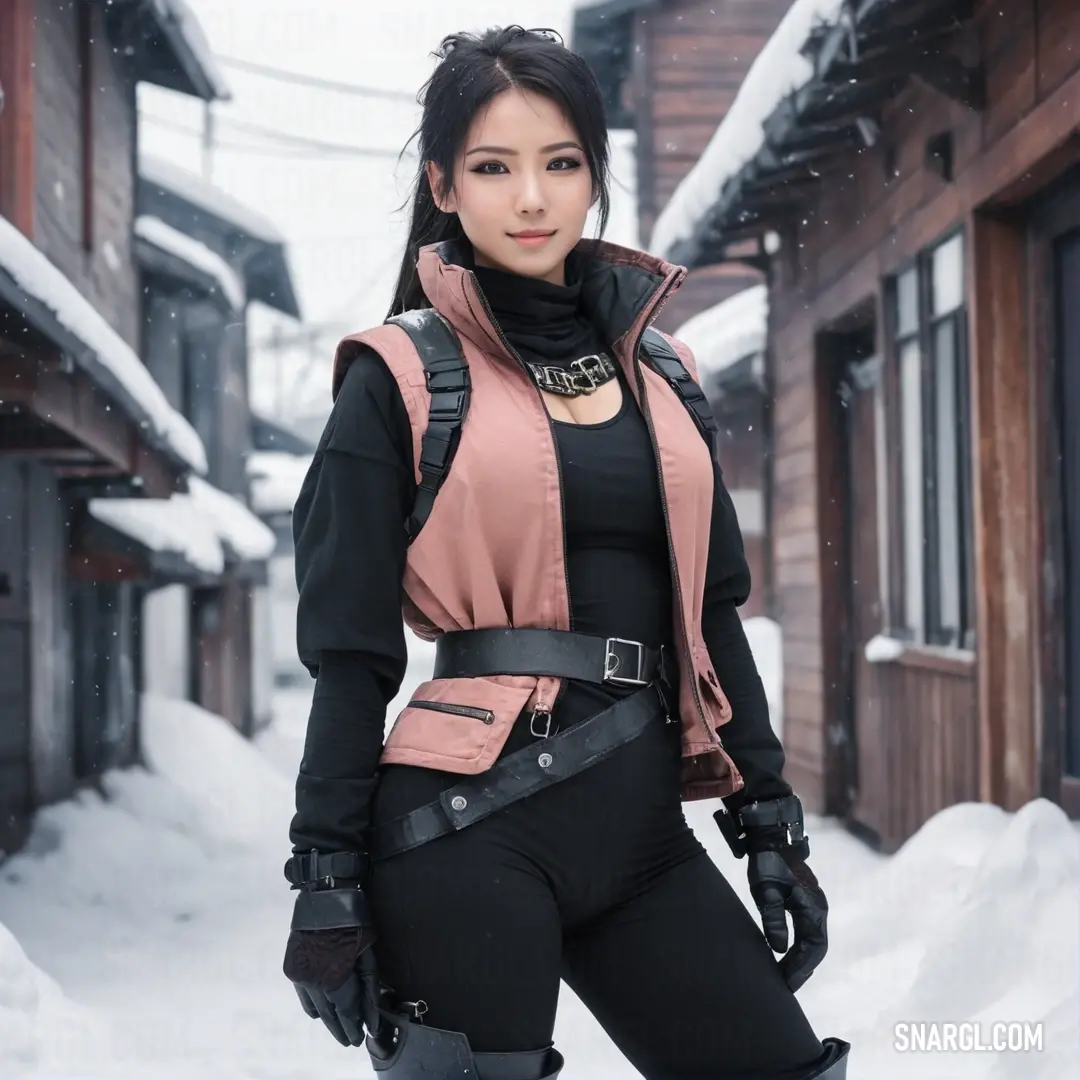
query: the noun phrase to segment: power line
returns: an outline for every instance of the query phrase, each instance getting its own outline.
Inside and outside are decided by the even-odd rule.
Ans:
[[[226,117],[221,117],[219,122],[225,127],[279,141],[287,145],[312,149],[328,153],[340,153],[354,156],[398,158],[400,151],[389,148],[370,148],[341,143],[313,139],[284,132],[261,125],[233,119]]]
[[[216,58],[221,64],[278,81],[287,82],[340,93],[416,104],[415,95],[406,92],[372,87],[321,78],[257,63],[237,58],[217,55]]]
[[[397,159],[401,152],[388,148],[373,148],[313,139],[282,132],[263,126],[230,119],[226,117],[216,117],[216,126],[225,129],[232,128],[238,131],[281,142],[281,146],[277,147],[255,143],[215,139],[213,143],[214,148],[233,152],[285,158],[330,158],[351,157]],[[205,136],[203,132],[141,111],[141,118],[158,127],[201,139]],[[410,152],[406,152],[405,157],[413,156]]]

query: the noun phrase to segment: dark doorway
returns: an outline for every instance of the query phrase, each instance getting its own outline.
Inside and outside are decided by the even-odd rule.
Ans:
[[[30,822],[32,801],[30,736],[31,728],[31,688],[29,658],[29,600],[26,568],[28,503],[24,473],[13,459],[0,459],[0,500],[4,506],[3,525],[0,529],[0,657],[4,658],[0,666],[0,855],[16,850],[24,841]]]
[[[1065,687],[1066,695],[1063,772],[1066,777],[1080,778],[1080,229],[1059,237],[1054,246],[1054,266],[1058,369],[1061,391],[1059,397],[1059,429],[1061,433],[1063,499],[1065,632]]]

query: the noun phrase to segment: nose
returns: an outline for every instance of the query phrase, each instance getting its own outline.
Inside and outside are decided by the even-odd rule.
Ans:
[[[520,214],[534,217],[543,213],[547,209],[542,176],[532,170],[525,170],[520,176],[520,182],[518,186],[516,202],[516,210]]]

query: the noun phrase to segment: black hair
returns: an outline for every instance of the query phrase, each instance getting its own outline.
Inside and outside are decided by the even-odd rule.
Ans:
[[[443,213],[436,204],[425,167],[430,160],[440,169],[445,184],[452,183],[455,162],[475,115],[501,92],[516,87],[546,97],[559,106],[580,137],[599,202],[600,234],[605,230],[610,211],[608,131],[602,92],[586,61],[564,46],[554,31],[527,30],[515,25],[476,33],[458,33],[444,37],[435,55],[440,62],[417,96],[423,108],[421,124],[410,140],[418,139],[418,163],[406,249],[389,314],[431,305],[419,282],[416,267],[419,249],[428,244],[465,238],[457,213]]]

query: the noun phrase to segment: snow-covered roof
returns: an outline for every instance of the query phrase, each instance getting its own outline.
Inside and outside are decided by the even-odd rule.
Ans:
[[[198,478],[192,478],[189,483],[190,499],[193,509],[211,523],[218,537],[242,560],[259,561],[269,558],[276,546],[275,534],[239,499]],[[173,496],[181,500],[185,496]]]
[[[0,215],[0,277],[7,275],[11,284],[3,292],[13,299],[25,318],[36,323],[47,322],[51,325],[38,325],[38,329],[50,337],[58,324],[72,339],[58,344],[74,354],[74,359],[86,368],[94,381],[127,412],[149,439],[192,470],[203,473],[207,470],[206,452],[198,435],[183,416],[171,406],[151,374],[134,351],[66,277],[10,222]]]
[[[716,201],[725,184],[758,153],[764,142],[763,123],[786,98],[808,83],[814,73],[814,64],[801,53],[816,26],[838,22],[846,0],[794,0],[793,4],[750,68],[731,107],[715,132],[698,162],[677,188],[656,221],[649,244],[649,251],[666,258],[676,243],[691,238],[697,227]]]
[[[175,494],[166,499],[122,498],[102,498],[89,500],[87,507],[91,516],[142,544],[151,551],[178,555],[195,568],[209,574],[220,574],[225,568],[227,555],[231,554],[242,561],[258,562],[269,558],[276,546],[275,534],[240,500],[197,477],[191,477],[188,494]]]
[[[219,536],[209,519],[192,511],[189,496],[173,496],[169,499],[101,498],[89,500],[87,506],[91,516],[142,544],[151,551],[178,555],[195,568],[211,575],[220,574],[225,568],[225,555]]]
[[[267,516],[292,512],[304,479],[311,464],[312,458],[279,451],[264,451],[250,454],[247,461],[247,473],[251,487],[253,509],[258,514]]]
[[[270,219],[191,172],[162,159],[144,155],[139,160],[139,173],[144,180],[181,198],[256,240],[271,244],[285,244],[284,237]]]
[[[766,285],[760,284],[749,287],[720,303],[694,316],[675,330],[673,336],[690,347],[694,354],[701,379],[719,373],[743,358],[764,352],[766,343],[768,310],[768,291]]]
[[[235,311],[242,311],[246,302],[246,292],[244,284],[239,276],[221,256],[199,241],[153,216],[143,215],[135,220],[135,234],[150,244],[212,278],[226,300]]]

